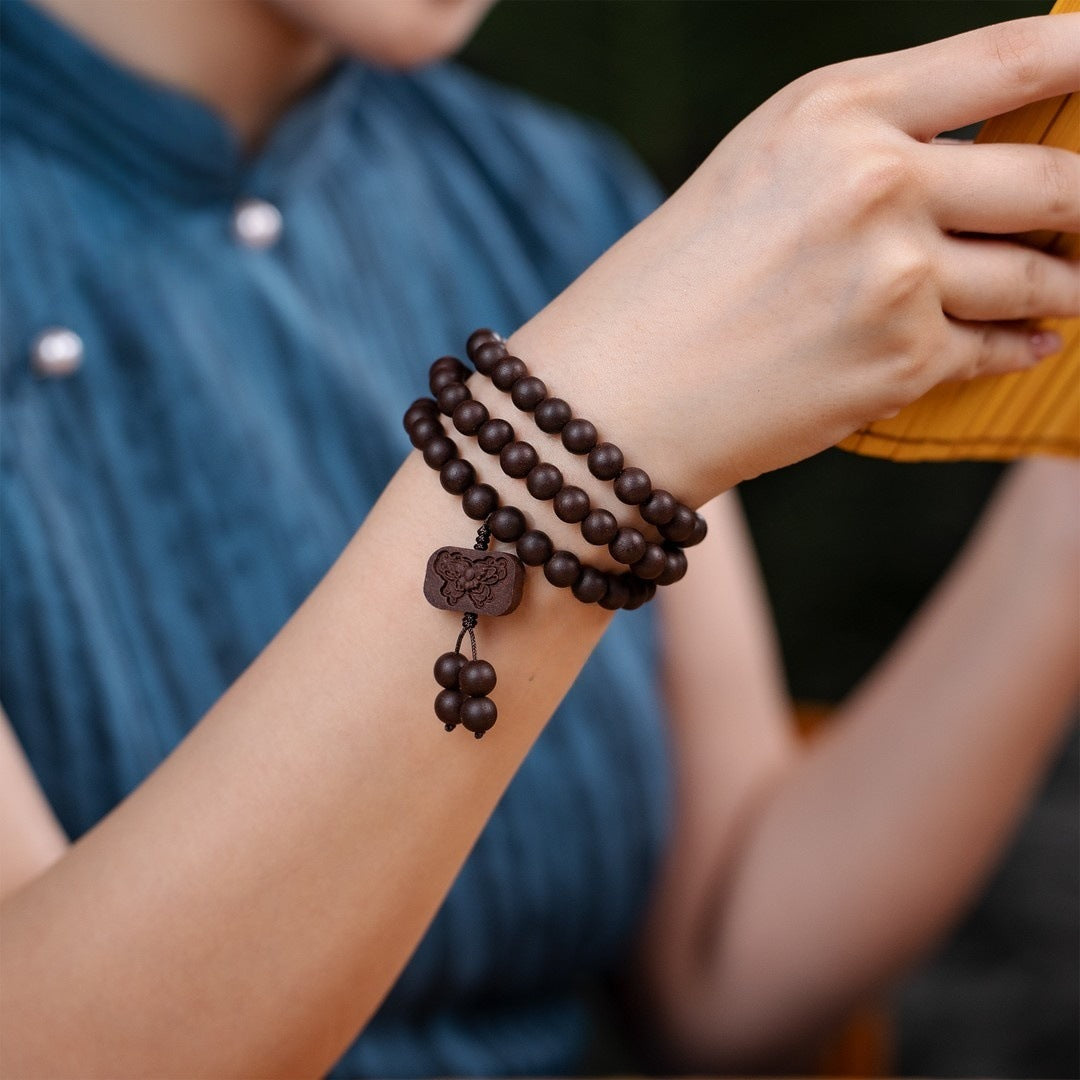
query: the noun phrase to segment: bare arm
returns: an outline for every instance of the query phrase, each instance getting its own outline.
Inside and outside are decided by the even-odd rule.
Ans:
[[[883,663],[841,709],[828,733],[803,752],[786,737],[776,669],[767,661],[724,656],[733,626],[760,623],[761,599],[735,581],[748,557],[744,540],[731,517],[709,540],[720,596],[682,589],[665,603],[669,673],[683,776],[679,836],[650,924],[644,957],[674,1044],[693,1060],[712,1068],[758,1064],[812,1034],[908,964],[946,928],[984,880],[1060,739],[1076,694],[1080,653],[1080,496],[1074,464],[1039,460],[1016,468],[951,573]]]
[[[0,708],[0,899],[9,895],[21,886],[39,875],[63,854],[67,846],[67,839],[39,787],[5,714]]]
[[[3,902],[3,1039],[5,1075],[306,1076],[329,1068],[376,1007],[415,945],[514,770],[594,645],[609,616],[550,587],[533,585],[515,616],[485,625],[480,642],[500,673],[498,733],[478,743],[462,731],[446,735],[432,713],[434,658],[451,646],[458,617],[430,609],[420,593],[420,574],[430,551],[445,542],[469,544],[473,533],[459,507],[414,454],[329,573],[289,622],[164,764],[141,787],[44,874]],[[197,1016],[198,1037],[175,1018]]]

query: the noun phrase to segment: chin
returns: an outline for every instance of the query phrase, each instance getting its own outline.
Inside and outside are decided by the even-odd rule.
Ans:
[[[411,68],[448,57],[464,45],[496,0],[266,0],[279,12],[307,31],[315,33],[354,56],[386,67]]]

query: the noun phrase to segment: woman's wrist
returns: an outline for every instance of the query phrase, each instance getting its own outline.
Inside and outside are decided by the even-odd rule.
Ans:
[[[685,427],[673,394],[665,394],[664,383],[672,369],[654,354],[652,336],[640,335],[636,343],[629,339],[634,326],[630,318],[611,317],[606,323],[594,318],[587,301],[610,269],[600,264],[614,255],[614,248],[553,302],[509,336],[506,348],[547,384],[549,394],[568,400],[576,416],[588,417],[598,430],[599,440],[615,443],[623,451],[626,463],[647,471],[654,487],[670,491],[694,510],[739,479],[735,474],[724,476],[712,464],[715,439],[702,440]],[[530,425],[540,442],[534,442],[543,459],[566,465],[567,482],[577,484],[612,510],[623,526],[641,525],[632,506],[616,508],[609,486],[591,476],[584,458],[568,454],[557,436],[549,436]],[[509,405],[507,396],[488,386],[489,391]],[[549,447],[553,456],[543,456]]]

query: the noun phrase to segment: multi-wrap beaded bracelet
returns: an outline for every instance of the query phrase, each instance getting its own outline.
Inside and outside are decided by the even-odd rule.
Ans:
[[[466,381],[471,373],[457,357],[444,356],[432,363],[428,384],[434,397],[417,399],[405,413],[403,426],[447,492],[461,496],[466,516],[481,522],[474,549],[440,548],[429,560],[424,592],[435,607],[465,612],[454,650],[439,657],[434,674],[442,689],[436,699],[436,713],[449,732],[460,722],[478,738],[495,723],[498,712],[488,696],[497,679],[490,663],[477,659],[474,630],[479,614],[509,614],[519,603],[524,581],[523,565],[542,566],[545,578],[556,587],[568,588],[578,600],[612,610],[637,608],[652,598],[658,586],[678,582],[688,569],[683,548],[701,542],[707,529],[704,519],[665,490],[654,489],[644,470],[624,466],[623,453],[611,442],[600,442],[594,424],[574,416],[565,400],[548,396],[544,382],[529,373],[522,359],[510,356],[500,335],[483,328],[470,335],[466,350],[477,371],[485,375],[545,432],[559,435],[563,446],[574,455],[586,455],[589,472],[599,480],[611,481],[619,501],[636,507],[643,521],[657,528],[664,543],[649,542],[640,530],[620,525],[610,510],[595,508],[582,488],[565,484],[559,467],[541,460],[533,445],[518,439],[509,421],[490,417],[487,407],[473,398]],[[604,546],[628,571],[613,574],[582,563],[574,553],[556,549],[546,532],[531,527],[520,509],[502,504],[493,486],[478,481],[473,465],[459,457],[456,443],[447,436],[439,415],[449,416],[457,432],[476,439],[483,452],[497,456],[504,474],[525,481],[529,494],[539,501],[550,501],[557,518],[580,527],[583,538],[593,546]],[[515,545],[516,555],[487,550],[491,538]],[[468,661],[459,651],[466,632],[470,637],[472,660]]]

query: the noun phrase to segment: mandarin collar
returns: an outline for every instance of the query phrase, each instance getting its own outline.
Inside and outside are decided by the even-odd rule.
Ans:
[[[357,96],[357,83],[367,75],[361,61],[340,57],[281,116],[257,153],[247,154],[233,129],[219,112],[190,95],[145,76],[108,57],[27,0],[0,0],[0,121],[6,128],[30,134],[36,142],[75,160],[123,188],[195,202],[234,198],[247,191],[275,192],[311,179],[311,172],[329,157],[333,131],[343,122]]]

